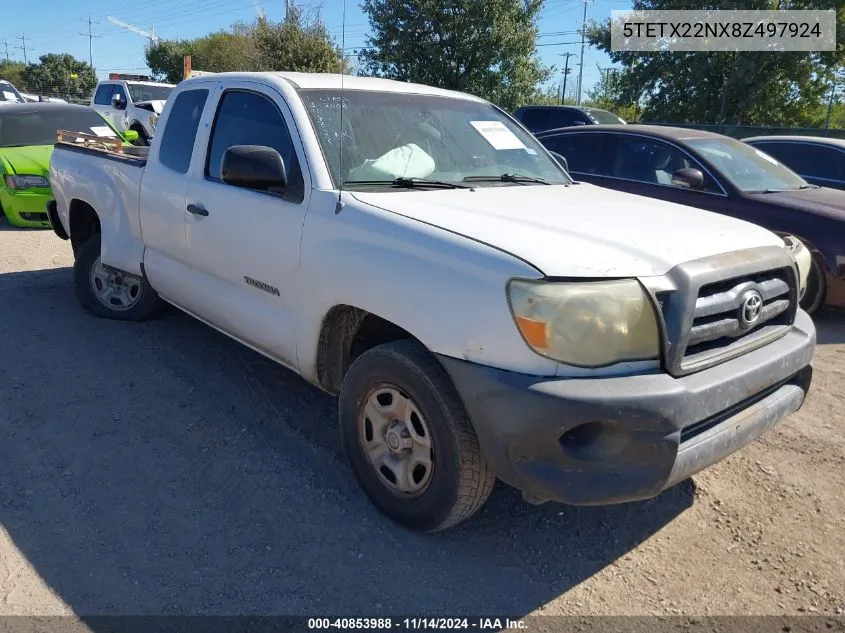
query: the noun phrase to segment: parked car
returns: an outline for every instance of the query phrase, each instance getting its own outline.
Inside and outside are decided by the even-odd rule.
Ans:
[[[607,504],[652,497],[750,442],[802,405],[811,380],[815,332],[812,320],[797,306],[803,279],[792,250],[778,235],[748,222],[583,184],[576,186],[538,141],[492,104],[469,95],[404,82],[348,76],[293,73],[225,73],[184,80],[171,93],[146,159],[58,143],[49,167],[56,201],[48,205],[53,230],[73,246],[76,295],[84,308],[105,319],[142,320],[154,316],[162,302],[173,304],[339,397],[338,417],[343,446],[359,485],[379,509],[396,521],[419,530],[439,530],[466,520],[486,502],[497,476],[537,503]]]
[[[31,103],[36,102],[63,103],[68,103],[64,99],[52,97],[46,97],[28,93],[20,93],[24,100]]]
[[[0,79],[0,106],[7,105],[13,103],[24,103],[27,101],[10,82]]]
[[[626,121],[612,112],[597,108],[574,106],[548,105],[532,105],[518,108],[513,115],[519,121],[530,131],[535,134],[547,130],[573,126],[607,124],[625,125]]]
[[[102,137],[118,138],[118,134],[104,119],[87,106],[63,104],[39,103],[15,103],[0,108],[0,212],[4,213],[9,223],[13,226],[35,228],[49,228],[46,205],[52,197],[49,179],[49,163],[57,138],[57,130],[70,130]]]
[[[756,223],[781,235],[791,234],[805,242],[813,254],[813,266],[801,306],[811,314],[824,304],[845,307],[845,192],[812,185],[772,157],[738,140],[710,132],[651,125],[595,126],[548,131],[537,136],[547,148],[562,155],[567,161],[569,170],[576,179],[606,187],[729,215]]]
[[[110,79],[99,82],[91,98],[90,106],[107,118],[116,129],[122,132],[129,130],[137,132],[140,144],[148,145],[155,133],[156,122],[173,87],[172,84],[133,80],[119,74],[112,74]]]
[[[833,138],[804,136],[758,136],[742,139],[748,144],[768,154],[800,175],[803,179],[812,184],[839,189],[845,189],[845,140]]]

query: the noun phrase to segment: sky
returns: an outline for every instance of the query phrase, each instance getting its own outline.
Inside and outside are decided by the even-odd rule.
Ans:
[[[11,11],[7,8],[0,19],[0,57],[24,62],[24,45],[27,59],[31,61],[44,54],[67,52],[79,59],[89,60],[89,42],[93,49],[93,63],[101,79],[111,72],[148,73],[144,57],[145,36],[125,29],[110,21],[109,16],[166,39],[187,39],[225,28],[239,20],[252,21],[256,16],[256,4],[273,21],[284,17],[285,0],[138,0],[124,6],[112,0],[39,0],[29,10]],[[567,52],[574,54],[569,59],[571,70],[567,85],[568,94],[576,83],[580,38],[576,31],[580,26],[584,8],[584,0],[546,0],[539,24],[538,51],[544,63],[558,67],[554,81],[559,86]],[[364,45],[369,27],[358,0],[346,0],[345,48],[349,50]],[[299,0],[297,3],[319,8],[324,21],[340,46],[343,29],[343,0]],[[606,55],[587,46],[585,52],[583,88],[585,93],[599,79],[600,67],[610,66],[610,60]],[[611,10],[631,8],[630,0],[587,0],[587,18],[608,18]],[[96,37],[89,39],[89,17],[91,21],[91,31]]]

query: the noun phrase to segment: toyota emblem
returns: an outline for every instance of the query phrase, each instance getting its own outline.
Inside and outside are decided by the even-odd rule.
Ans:
[[[750,328],[758,321],[762,313],[763,303],[762,297],[758,291],[751,290],[743,295],[740,305],[739,314],[739,323],[742,328]]]

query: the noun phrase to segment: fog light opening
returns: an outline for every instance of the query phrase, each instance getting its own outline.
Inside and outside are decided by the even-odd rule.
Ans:
[[[623,451],[630,441],[630,436],[627,432],[620,430],[616,424],[605,421],[593,421],[576,426],[562,435],[559,440],[562,450],[571,458],[580,461],[596,461],[609,458]]]

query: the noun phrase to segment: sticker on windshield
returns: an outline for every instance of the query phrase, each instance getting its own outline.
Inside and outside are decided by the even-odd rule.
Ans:
[[[93,126],[90,128],[94,134],[99,137],[110,137],[114,138],[115,134],[109,127],[105,126]]]
[[[17,97],[14,93],[7,91],[3,91],[3,94],[6,100],[17,101]]]
[[[761,158],[775,165],[779,164],[777,160],[757,149],[755,149],[756,154]]]
[[[470,121],[471,125],[477,130],[494,149],[498,150],[521,149],[527,149],[517,136],[500,121]]]

